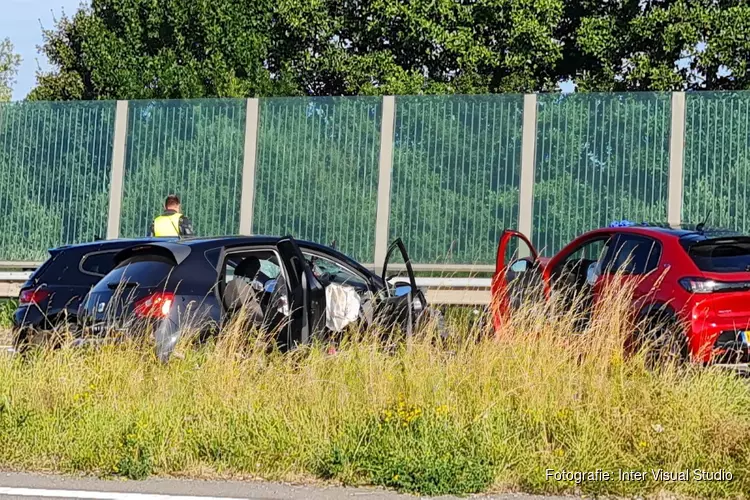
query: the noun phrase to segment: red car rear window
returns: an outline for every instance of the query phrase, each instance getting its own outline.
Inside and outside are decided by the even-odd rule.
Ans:
[[[737,239],[729,240],[723,239],[721,240],[708,240],[695,244],[689,248],[688,253],[691,258],[701,271],[721,273],[746,272],[750,271],[750,239]]]

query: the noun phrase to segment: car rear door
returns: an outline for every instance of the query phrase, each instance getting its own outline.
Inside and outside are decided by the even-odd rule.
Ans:
[[[495,329],[499,328],[509,317],[512,309],[516,307],[529,298],[531,293],[537,294],[541,300],[543,291],[542,272],[537,251],[526,236],[515,230],[505,229],[502,234],[498,246],[495,269],[491,287],[491,308]]]
[[[285,340],[286,346],[291,347],[296,345],[309,343],[315,335],[324,331],[326,322],[326,301],[325,290],[323,286],[314,275],[295,240],[290,236],[286,236],[278,241],[276,245],[286,272],[288,283],[286,284],[289,298],[289,319],[280,338]]]
[[[617,235],[611,249],[599,265],[601,276],[595,277],[594,293],[595,303],[600,302],[606,294],[607,289],[613,290],[632,289],[634,309],[638,310],[652,298],[662,277],[658,265],[661,258],[662,248],[661,243],[652,238],[641,235],[621,233]]]
[[[401,238],[396,238],[389,247],[382,268],[382,279],[386,288],[385,295],[378,303],[375,309],[376,319],[388,326],[399,325],[406,329],[407,334],[412,334],[415,316],[427,309],[427,302],[423,292],[417,286],[414,271],[406,248]],[[403,260],[407,274],[407,281],[398,281],[390,282],[387,274],[389,265],[394,257],[400,255]]]

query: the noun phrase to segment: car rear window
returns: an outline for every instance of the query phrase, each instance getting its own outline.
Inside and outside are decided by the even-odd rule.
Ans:
[[[34,281],[40,279],[44,273],[48,270],[56,258],[56,254],[51,254],[49,258],[40,266],[33,271],[28,280]]]
[[[111,291],[111,285],[116,285],[120,283],[135,283],[140,287],[156,287],[164,284],[174,267],[174,262],[168,258],[161,255],[146,254],[132,257],[124,261],[118,265],[95,286],[94,291],[100,292]]]
[[[84,272],[95,275],[104,276],[112,270],[114,266],[114,257],[117,252],[115,250],[111,252],[101,252],[89,254],[84,257],[81,263],[81,268]]]
[[[726,273],[737,272],[745,272],[750,271],[750,239],[744,240],[720,240],[714,241],[710,240],[698,243],[689,248],[688,253],[700,270],[708,272]]]

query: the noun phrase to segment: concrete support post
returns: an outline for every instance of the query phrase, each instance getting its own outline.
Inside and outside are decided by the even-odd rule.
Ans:
[[[393,159],[393,150],[395,119],[395,96],[384,96],[382,107],[381,138],[380,146],[378,187],[376,221],[374,260],[374,268],[378,274],[382,272],[382,267],[386,256],[388,245],[392,167]]]
[[[671,117],[669,171],[668,205],[667,214],[668,222],[672,225],[679,225],[681,222],[681,215],[683,192],[684,151],[685,143],[685,120],[686,98],[684,92],[675,92],[672,94]]]
[[[522,137],[521,168],[519,196],[519,217],[518,230],[529,238],[533,238],[533,193],[535,177],[535,160],[537,128],[537,94],[526,94],[524,98]],[[522,245],[519,251],[519,257],[525,257],[526,249]]]
[[[239,233],[242,235],[251,235],[252,231],[255,189],[256,164],[257,150],[257,141],[259,118],[259,102],[257,98],[247,99],[244,151],[240,213]]]
[[[124,177],[124,169],[126,157],[127,127],[128,129],[128,101],[117,101],[115,119],[111,174],[110,183],[110,191],[106,239],[114,239],[119,238]]]

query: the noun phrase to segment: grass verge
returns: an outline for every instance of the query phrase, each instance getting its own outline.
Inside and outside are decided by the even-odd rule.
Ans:
[[[550,306],[527,306],[497,335],[479,331],[473,318],[458,317],[448,322],[452,335],[447,344],[437,344],[429,329],[396,349],[385,349],[367,333],[352,333],[333,356],[321,345],[285,354],[272,352],[246,332],[230,329],[216,344],[199,349],[184,348],[184,357],[161,366],[148,351],[133,345],[110,346],[91,351],[65,349],[0,360],[0,467],[32,470],[79,471],[138,479],[154,474],[201,477],[234,476],[274,479],[326,479],[351,484],[373,484],[422,494],[467,493],[505,489],[543,493],[648,494],[663,490],[691,496],[743,496],[750,488],[750,394],[746,381],[716,370],[669,366],[655,372],[644,369],[643,358],[624,359],[621,347],[630,325],[625,321],[623,290],[606,299],[584,331],[575,333],[576,314],[570,310],[551,315]],[[654,481],[650,470],[729,471],[732,481]],[[610,471],[614,476],[608,481],[548,480],[546,471]],[[644,481],[620,481],[618,470],[647,471]]]

